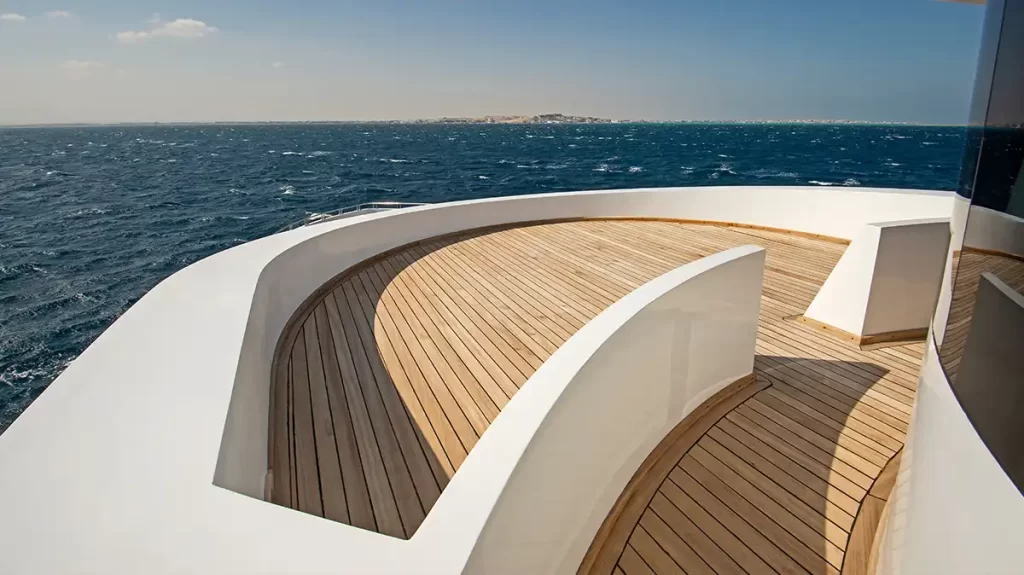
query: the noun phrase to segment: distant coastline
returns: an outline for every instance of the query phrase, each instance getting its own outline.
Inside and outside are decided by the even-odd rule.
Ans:
[[[877,126],[881,125],[943,127],[965,127],[960,125],[886,121],[873,121],[830,119],[748,120],[670,120],[614,119],[553,113],[534,115],[490,115],[475,117],[447,117],[416,119],[334,120],[198,121],[87,123],[89,122],[68,123],[0,124],[0,128],[39,128],[121,126],[176,126],[209,125],[348,125],[373,124],[404,125],[533,125],[574,124],[648,124],[741,125],[848,125]]]
[[[846,120],[817,120],[813,119],[791,120],[750,120],[730,121],[708,120],[662,120],[658,121],[639,119],[611,119],[598,117],[569,115],[558,113],[550,113],[530,116],[498,115],[491,115],[479,117],[444,117],[432,119],[392,120],[375,121],[370,123],[411,124],[717,124],[839,124],[862,125],[920,125],[901,122],[870,122]]]

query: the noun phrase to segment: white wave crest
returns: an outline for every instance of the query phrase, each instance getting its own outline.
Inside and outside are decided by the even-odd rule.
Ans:
[[[77,211],[71,214],[70,213],[70,217],[81,217],[93,215],[102,215],[108,213],[108,210],[100,208],[86,208]]]
[[[23,382],[44,377],[52,377],[55,370],[51,368],[32,368],[19,370],[15,367],[9,367],[0,374],[0,382],[12,387]],[[56,372],[62,371],[66,365],[57,369]]]
[[[783,178],[794,178],[798,177],[798,174],[791,172],[779,171],[768,169],[758,169],[748,173],[758,178],[772,178],[776,177]]]

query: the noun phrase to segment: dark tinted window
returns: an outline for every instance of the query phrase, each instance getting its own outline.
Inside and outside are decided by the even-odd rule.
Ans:
[[[989,2],[972,109],[972,116],[958,194],[960,202],[954,224],[962,235],[963,244],[954,253],[952,294],[945,329],[937,332],[941,362],[964,409],[992,453],[1023,492],[1024,487],[1024,393],[1024,215],[1024,2],[996,0]]]

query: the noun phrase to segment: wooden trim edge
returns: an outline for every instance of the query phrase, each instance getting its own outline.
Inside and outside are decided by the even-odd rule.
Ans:
[[[660,217],[634,217],[624,216],[619,217],[579,218],[568,221],[591,221],[614,220],[641,221],[650,221],[704,225],[718,227],[731,227],[772,232],[778,233],[844,245],[849,245],[851,240],[826,235],[761,225],[726,221]],[[542,220],[540,223],[554,220]]]
[[[927,337],[928,327],[887,332],[860,337],[859,347],[863,350],[874,349],[880,347],[900,345],[924,341]]]
[[[803,315],[797,315],[795,316],[789,316],[783,319],[790,319],[806,325],[824,333],[834,339],[858,345],[860,340],[860,336],[822,322],[807,317]]]
[[[983,248],[969,247],[964,247],[960,250],[955,250],[953,254],[956,257],[964,253],[992,256],[1024,262],[1024,255],[1012,254],[1012,253]]]
[[[860,336],[800,314],[799,316],[790,316],[783,319],[790,319],[802,323],[822,332],[833,339],[853,344],[862,350],[870,350],[885,347],[902,345],[924,341],[927,337],[928,327],[893,331]]]
[[[769,385],[765,380],[756,378],[753,373],[731,383],[696,408],[671,430],[646,457],[623,490],[607,515],[594,538],[577,571],[578,575],[597,574],[607,575],[612,572],[622,551],[625,547],[633,528],[663,482],[677,463],[704,434],[729,412]]]
[[[887,531],[888,524],[888,520],[890,513],[892,500],[891,498],[886,501],[881,514],[878,526],[875,532],[870,553],[868,557],[867,574],[871,575],[878,573],[878,566],[880,547]]]
[[[899,468],[903,450],[901,449],[885,465],[873,483],[871,488],[860,504],[849,538],[840,575],[869,575],[874,573],[878,557],[878,549],[885,531],[891,494],[894,487]]]

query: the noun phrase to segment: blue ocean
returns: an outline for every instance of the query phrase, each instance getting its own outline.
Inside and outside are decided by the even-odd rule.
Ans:
[[[389,124],[134,126],[0,129],[0,431],[4,430],[55,377],[128,307],[166,276],[210,254],[274,232],[307,215],[375,199],[429,202],[570,190],[660,186],[761,185],[817,185],[823,194],[836,185],[952,190],[956,187],[965,137],[963,128],[935,127],[781,124],[395,125]]]

